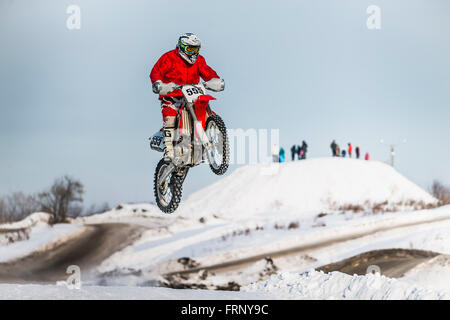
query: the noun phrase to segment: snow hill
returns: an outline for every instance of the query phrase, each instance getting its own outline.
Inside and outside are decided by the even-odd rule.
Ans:
[[[422,205],[436,203],[436,199],[402,175],[389,165],[375,161],[368,161],[344,158],[318,158],[299,161],[275,164],[272,170],[267,165],[261,164],[244,166],[236,170],[228,176],[205,188],[191,195],[180,207],[180,214],[192,217],[210,216],[214,215],[228,219],[250,217],[263,212],[288,212],[300,214],[313,211],[324,210],[336,210],[345,205],[355,205],[372,206],[378,203],[388,202],[384,205],[399,209],[409,210],[419,203]]]

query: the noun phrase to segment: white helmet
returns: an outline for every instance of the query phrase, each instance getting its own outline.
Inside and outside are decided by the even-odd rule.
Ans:
[[[180,56],[190,64],[194,64],[199,54],[201,43],[200,39],[196,35],[192,33],[185,33],[179,37],[177,45],[177,49]]]

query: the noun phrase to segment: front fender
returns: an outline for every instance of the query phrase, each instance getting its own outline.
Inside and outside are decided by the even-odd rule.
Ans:
[[[198,120],[201,122],[203,129],[205,129],[206,123],[206,118],[208,107],[209,101],[213,100],[217,100],[216,99],[210,95],[201,95],[195,100],[194,105],[194,110]]]
[[[200,102],[198,103],[207,102],[212,100],[216,100],[217,99],[210,95],[201,95],[196,99],[195,103]]]

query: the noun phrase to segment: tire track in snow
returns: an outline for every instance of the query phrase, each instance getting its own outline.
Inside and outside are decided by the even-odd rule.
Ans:
[[[66,269],[70,265],[78,265],[81,269],[82,277],[91,273],[94,267],[98,265],[104,260],[116,252],[132,244],[147,228],[137,225],[119,223],[87,224],[84,231],[79,236],[64,242],[56,244],[47,250],[34,252],[27,256],[11,261],[0,264],[0,282],[5,282],[26,283],[32,281],[36,283],[48,283],[67,279]]]
[[[381,232],[410,227],[420,225],[450,220],[450,217],[445,216],[433,219],[427,219],[420,221],[401,223],[388,227],[382,226],[384,227],[375,226],[366,231],[332,237],[322,241],[318,241],[310,243],[274,251],[270,251],[259,254],[227,261],[210,265],[203,266],[199,266],[192,268],[170,272],[163,275],[164,277],[168,277],[176,275],[186,275],[192,273],[196,273],[202,270],[226,272],[233,270],[238,270],[250,264],[270,256],[272,259],[290,255],[305,253],[312,250],[321,249],[336,244],[361,238]],[[412,268],[417,264],[411,264]],[[423,262],[422,260],[417,263]]]

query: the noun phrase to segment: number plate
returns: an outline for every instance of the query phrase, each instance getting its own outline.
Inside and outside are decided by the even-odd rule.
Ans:
[[[185,97],[188,102],[194,102],[200,95],[204,95],[205,93],[205,87],[204,89],[203,85],[200,84],[198,85],[184,85],[182,89],[182,91]]]
[[[164,141],[164,137],[162,132],[160,131],[159,131],[153,135],[150,141],[150,145],[151,149],[161,152],[163,151],[165,146]]]

